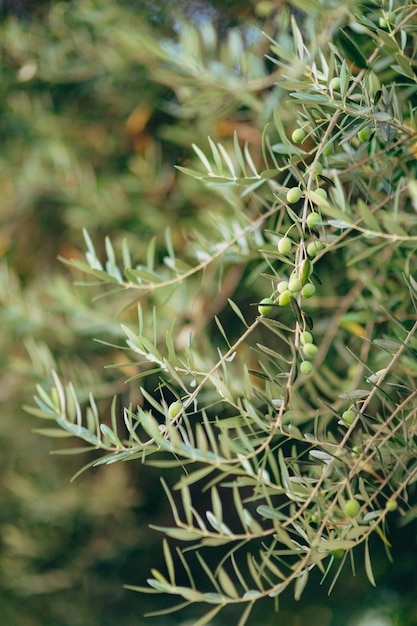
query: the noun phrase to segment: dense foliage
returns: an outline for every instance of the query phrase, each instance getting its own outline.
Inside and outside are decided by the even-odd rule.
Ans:
[[[159,38],[133,8],[102,0],[52,4],[46,19],[29,25],[8,19],[2,26],[2,181],[7,224],[1,241],[7,263],[2,270],[3,323],[9,325],[4,340],[14,360],[7,399],[22,402],[23,372],[39,378],[35,406],[25,397],[28,412],[45,421],[35,432],[58,439],[60,453],[71,455],[67,468],[79,469],[78,453],[88,453],[86,468],[100,468],[98,473],[81,473],[82,490],[68,492],[60,473],[44,476],[42,437],[32,438],[33,458],[22,452],[19,471],[5,458],[11,503],[24,501],[29,513],[14,526],[9,518],[3,522],[2,568],[9,573],[6,587],[16,593],[53,593],[77,584],[89,558],[107,569],[113,552],[148,563],[147,543],[159,541],[142,526],[138,540],[135,513],[144,497],[153,509],[152,527],[163,533],[163,561],[151,562],[147,588],[143,570],[134,576],[141,591],[178,597],[177,608],[204,605],[193,624],[219,623],[229,606],[238,624],[252,623],[251,614],[261,599],[300,598],[317,572],[326,590],[333,590],[341,574],[363,567],[370,585],[375,585],[382,546],[390,556],[391,533],[415,520],[417,328],[415,258],[417,244],[416,125],[416,6],[407,2],[257,2],[250,18],[219,36],[209,21],[172,23]],[[44,516],[64,532],[72,515],[73,535],[54,552],[44,534]],[[158,500],[165,492],[172,514],[171,524],[163,520]],[[78,518],[101,516],[98,535]],[[93,613],[66,618],[69,624],[93,622],[94,608]],[[100,594],[116,583],[113,571]],[[38,522],[39,537],[26,526]],[[161,624],[172,610],[164,604]],[[78,525],[85,536],[80,550]],[[40,491],[44,505],[35,507]]]

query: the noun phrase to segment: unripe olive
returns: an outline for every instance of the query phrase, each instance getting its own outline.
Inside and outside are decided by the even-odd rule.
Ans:
[[[288,281],[280,281],[277,286],[277,289],[280,294],[284,293],[284,292],[288,291]]]
[[[297,144],[299,144],[303,142],[305,138],[305,132],[302,128],[298,128],[293,131],[292,136],[292,141]]]
[[[299,273],[300,278],[303,286],[306,284],[311,275],[313,271],[313,265],[310,260],[306,258],[302,262],[300,266]]]
[[[314,192],[318,195],[324,200],[326,200],[328,195],[325,189],[320,187],[314,190]]]
[[[330,85],[333,91],[340,91],[341,86],[341,82],[339,77],[335,77],[331,80]]]
[[[258,306],[258,313],[261,315],[266,315],[272,312],[273,308],[274,301],[271,298],[267,297],[261,300]]]
[[[308,226],[312,228],[316,227],[317,226],[321,223],[321,216],[318,212],[314,211],[313,211],[307,216],[306,221]]]
[[[386,509],[391,512],[395,511],[398,507],[398,504],[396,500],[392,498],[390,498],[386,503]]]
[[[354,422],[356,418],[356,414],[354,411],[350,410],[345,410],[342,415],[342,419],[345,425],[349,426]]]
[[[366,143],[369,139],[371,135],[371,129],[369,126],[365,126],[359,130],[358,135],[357,133],[358,138],[362,143]]]
[[[314,256],[316,255],[324,249],[324,244],[320,241],[311,241],[307,246],[306,250],[308,255],[310,256]]]
[[[257,2],[256,6],[255,7],[255,14],[262,18],[268,17],[272,12],[274,8],[274,3],[271,1],[265,0],[260,1],[262,2]]]
[[[313,343],[313,338],[312,334],[308,331],[303,331],[300,335],[300,341],[302,345],[305,345],[307,343]]]
[[[305,343],[303,346],[302,350],[306,357],[310,358],[314,358],[317,354],[318,352],[318,348],[315,344],[311,343]]]
[[[294,187],[289,189],[286,196],[287,202],[291,204],[295,203],[299,201],[301,197],[301,189],[298,187]]]
[[[295,293],[301,290],[302,286],[302,284],[301,279],[297,276],[292,276],[289,281],[288,286],[288,288],[291,292]]]
[[[177,417],[181,411],[183,407],[182,403],[179,401],[173,401],[175,402],[171,403],[168,409],[168,415],[170,419],[173,419]]]
[[[351,498],[346,502],[344,507],[344,511],[347,517],[351,518],[355,518],[358,514],[360,509],[360,504],[357,499],[353,498]]]
[[[351,452],[352,457],[358,457],[361,453],[362,450],[360,445],[354,445]]]
[[[336,549],[330,550],[330,554],[336,559],[338,559],[342,558],[344,554],[344,550],[340,548],[338,549]]]
[[[323,150],[322,153],[323,156],[329,156],[332,152],[332,146],[331,144],[327,144]]]
[[[300,364],[300,372],[305,375],[308,375],[312,373],[313,367],[312,363],[308,361],[302,361]]]
[[[278,301],[278,304],[281,306],[287,306],[290,304],[292,295],[291,291],[287,290],[280,294]]]
[[[306,283],[303,287],[301,291],[301,296],[306,299],[310,298],[314,295],[316,290],[315,286],[311,283]]]
[[[287,254],[291,251],[292,245],[292,240],[288,237],[283,237],[279,239],[277,247],[280,254]]]
[[[382,28],[387,28],[389,25],[394,23],[395,21],[396,16],[395,12],[391,11],[385,14],[385,15],[380,17],[379,20],[379,26]]]
[[[317,176],[321,175],[323,171],[323,167],[321,163],[320,162],[316,162],[315,164],[310,166],[309,169],[311,171]]]

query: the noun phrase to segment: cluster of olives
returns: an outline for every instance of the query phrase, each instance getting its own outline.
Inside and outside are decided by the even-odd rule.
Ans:
[[[300,372],[305,375],[308,375],[312,372],[313,368],[311,361],[317,355],[318,351],[318,347],[314,344],[314,340],[312,334],[308,331],[304,331],[300,333],[300,340],[302,356],[303,359],[300,364]]]
[[[277,285],[276,290],[272,296],[262,299],[258,306],[258,315],[265,316],[272,312],[275,306],[285,307],[290,305],[293,299],[299,298],[306,299],[312,298],[316,292],[316,288],[311,279],[313,268],[312,258],[324,249],[324,245],[320,240],[314,239],[307,244],[305,250],[305,257],[292,272],[288,279],[281,280]],[[302,359],[300,366],[300,373],[307,375],[313,371],[311,360],[316,356],[318,349],[310,332],[305,330],[301,333],[300,348]],[[279,238],[277,245],[278,253],[283,256],[289,255],[292,251],[295,244],[288,233]],[[306,219],[305,224],[309,230],[314,230],[323,222],[319,212],[311,210]],[[294,187],[288,190],[286,197],[288,203],[295,203],[299,201],[302,195],[301,187]],[[293,132],[292,138],[295,143],[302,143],[305,138],[305,131],[300,128]],[[318,188],[314,192],[325,200],[328,196],[324,189]]]
[[[370,140],[373,133],[371,126],[364,124],[358,131],[356,136],[361,143],[366,143]],[[294,144],[302,144],[306,138],[306,133],[303,127],[298,127],[292,133],[291,138]],[[301,197],[301,191],[299,187],[293,187],[287,191],[287,201],[291,204],[298,202]],[[339,77],[334,77],[329,84],[330,91],[333,93],[341,91],[341,82]],[[315,174],[319,176],[322,172],[322,165],[319,163],[315,163]],[[329,145],[324,147],[322,154],[327,157],[331,152],[331,145]],[[319,189],[315,193],[321,193],[326,200],[327,195],[324,189]]]
[[[295,297],[299,295],[303,298],[307,299],[312,297],[315,293],[316,289],[313,283],[309,281],[312,271],[312,264],[309,259],[305,259],[301,264],[299,269],[294,270],[288,280],[283,280],[278,283],[275,294],[275,301],[272,297],[268,297],[261,300],[258,306],[258,313],[261,315],[267,315],[272,312],[274,306],[277,304],[282,307],[288,306],[291,302],[291,298]],[[292,247],[292,242],[287,236],[278,241],[278,250],[282,255],[284,251],[289,251]]]

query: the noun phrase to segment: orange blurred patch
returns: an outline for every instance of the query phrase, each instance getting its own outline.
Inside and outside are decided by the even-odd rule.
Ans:
[[[152,111],[150,107],[145,105],[140,105],[135,108],[126,121],[125,125],[128,135],[133,136],[141,134],[145,128],[149,120]]]
[[[152,109],[146,105],[138,105],[133,111],[126,121],[125,126],[127,134],[133,145],[135,152],[142,154],[154,147],[154,141],[150,134],[146,130],[146,126],[152,114]]]
[[[10,249],[11,243],[11,237],[10,237],[5,233],[1,233],[0,231],[0,257],[5,256],[9,249]]]
[[[78,249],[73,246],[64,243],[60,247],[59,252],[59,256],[64,259],[69,261],[74,259],[77,260],[84,260],[84,256]]]
[[[219,136],[224,137],[232,137],[236,131],[240,141],[259,146],[262,140],[262,136],[261,132],[245,122],[239,122],[232,120],[227,119],[221,120],[216,124],[216,130]]]

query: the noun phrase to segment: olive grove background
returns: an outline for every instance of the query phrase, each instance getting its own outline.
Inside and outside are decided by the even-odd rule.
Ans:
[[[389,50],[389,34],[414,8],[409,2],[193,2],[77,0],[66,2],[0,3],[0,139],[1,228],[0,233],[0,404],[0,616],[6,626],[90,626],[154,624],[194,624],[197,613],[189,612],[145,619],[142,614],[170,606],[170,598],[136,593],[123,586],[145,586],[151,568],[164,571],[161,534],[148,526],[172,526],[171,509],[160,484],[161,468],[137,461],[92,467],[69,480],[98,456],[65,438],[66,431],[35,432],[46,425],[21,407],[32,406],[37,383],[49,389],[52,369],[75,387],[81,404],[92,394],[104,415],[110,415],[113,395],[117,397],[117,407],[141,405],[140,384],[151,394],[158,386],[158,372],[126,385],[141,369],[124,348],[126,336],[119,322],[138,328],[135,294],[100,289],[67,261],[83,262],[86,245],[93,241],[98,258],[110,260],[129,248],[136,264],[150,258],[151,241],[157,265],[171,248],[177,250],[224,220],[225,239],[235,226],[234,210],[255,213],[266,199],[256,187],[243,194],[227,185],[212,187],[186,173],[201,171],[201,160],[191,144],[210,154],[209,138],[231,152],[236,148],[234,133],[254,157],[254,170],[263,170],[264,128],[277,115],[288,138],[303,119],[308,132],[314,116],[314,98],[286,107],[276,79],[281,67],[274,63],[278,30],[281,54],[290,48],[294,21],[308,40],[311,32],[344,49],[350,72],[360,72],[361,50],[367,59],[367,37],[353,28],[347,41],[339,32],[359,13],[366,15]],[[382,86],[398,83],[405,121],[392,123],[401,141],[403,126],[411,130],[402,144],[385,153],[381,145],[367,149],[346,124],[330,150],[333,159],[320,182],[328,184],[331,168],[342,170],[340,189],[355,179],[355,190],[348,202],[374,182],[375,172],[367,161],[375,158],[393,188],[375,183],[377,201],[392,195],[392,206],[403,215],[395,221],[387,210],[380,239],[371,237],[376,221],[362,206],[365,234],[373,242],[369,253],[361,241],[352,253],[341,245],[339,254],[317,261],[321,295],[313,307],[318,337],[330,343],[319,369],[303,391],[311,424],[320,410],[311,399],[319,394],[325,405],[349,390],[364,360],[368,377],[385,366],[383,358],[367,353],[373,328],[378,327],[381,339],[401,341],[416,321],[415,259],[417,188],[410,188],[410,202],[403,207],[396,185],[416,175],[415,121],[416,73],[415,54],[416,15],[407,22],[410,50],[384,57],[375,72],[371,94],[389,100]],[[385,541],[371,538],[372,565],[377,587],[372,587],[363,557],[355,561],[355,577],[347,560],[330,596],[320,574],[313,574],[299,603],[290,590],[282,594],[279,614],[265,601],[255,607],[250,623],[326,626],[411,626],[417,622],[416,526],[414,482],[390,518]],[[231,297],[248,317],[256,314],[256,303],[270,295],[270,281],[260,279],[255,251],[238,251],[222,277],[208,269],[202,286],[196,283],[169,301],[162,324],[164,333],[176,316],[183,346],[191,327],[203,352],[218,341],[219,329],[236,338],[236,315],[226,304]],[[404,363],[391,381],[397,394],[415,392],[417,344],[415,338]],[[213,618],[213,625],[239,622],[234,606]],[[407,456],[407,472],[414,469],[416,451],[413,430]],[[170,486],[182,475],[182,465],[163,472]],[[142,307],[165,306],[165,295],[145,298]],[[364,168],[349,171],[349,160],[358,150]],[[240,356],[255,371],[255,359],[249,349]],[[208,492],[198,496],[203,511],[211,506]],[[308,153],[317,139],[312,131],[302,148]],[[398,234],[398,241],[387,247],[384,233]],[[333,344],[325,333],[337,318]],[[342,229],[340,214],[327,214]],[[289,77],[295,84],[304,80],[301,74]],[[291,149],[281,142],[276,155]],[[295,184],[279,178],[284,188]]]

